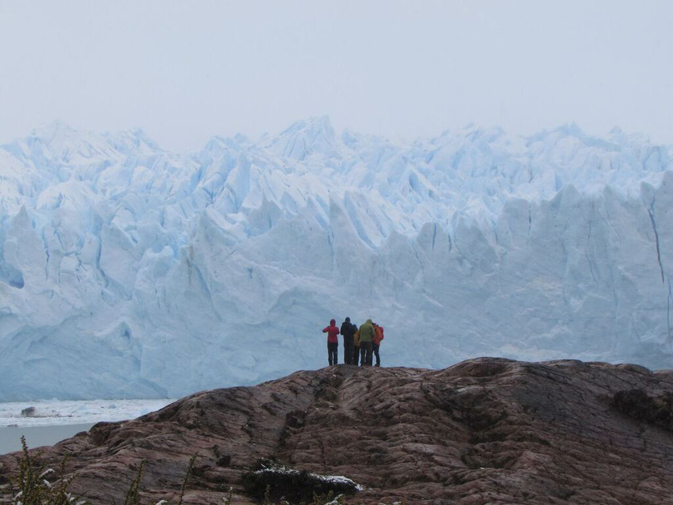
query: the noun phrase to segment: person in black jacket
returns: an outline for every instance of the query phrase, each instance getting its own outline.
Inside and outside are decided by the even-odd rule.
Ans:
[[[348,365],[349,364],[353,364],[353,352],[354,336],[356,329],[354,325],[350,323],[350,318],[346,317],[344,322],[342,323],[340,331],[343,337],[344,349],[344,363]]]

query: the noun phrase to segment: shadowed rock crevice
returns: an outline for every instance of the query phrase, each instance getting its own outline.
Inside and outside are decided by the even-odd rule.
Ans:
[[[623,413],[637,421],[642,421],[667,430],[673,432],[673,392],[669,391],[659,395],[653,396],[648,395],[647,392],[641,389],[634,389],[630,390],[617,392],[614,396],[614,404]]]
[[[100,423],[87,432],[49,448],[33,450],[34,456],[50,466],[57,466],[65,454],[72,453],[65,472],[79,474],[73,489],[98,504],[123,503],[123,495],[143,458],[148,461],[142,484],[144,504],[176,499],[191,455],[198,454],[185,497],[186,503],[216,504],[233,489],[233,503],[258,503],[260,489],[274,485],[273,496],[281,496],[300,481],[306,494],[320,489],[321,476],[341,476],[363,486],[363,490],[347,498],[349,504],[377,504],[405,500],[409,503],[474,505],[499,504],[671,504],[670,491],[673,487],[673,434],[671,430],[673,372],[651,372],[643,367],[566,360],[540,363],[527,363],[483,357],[442,370],[336,367],[298,373],[253,387],[215,390],[195,394],[139,419],[121,423]],[[17,470],[15,456],[0,457],[0,483]],[[289,472],[257,472],[264,458],[282,462]]]

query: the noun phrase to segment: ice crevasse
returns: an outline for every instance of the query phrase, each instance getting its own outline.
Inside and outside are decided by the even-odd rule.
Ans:
[[[297,370],[326,365],[326,343],[321,330],[331,318],[379,321],[387,330],[381,353],[385,366],[444,367],[463,359],[485,355],[529,360],[574,359],[637,363],[653,368],[670,368],[673,357],[670,272],[673,265],[673,149],[615,129],[604,138],[587,135],[574,124],[528,137],[513,137],[498,129],[465,128],[406,143],[348,131],[337,134],[326,117],[297,122],[279,134],[258,139],[213,137],[199,152],[177,154],[164,150],[140,130],[109,134],[80,131],[55,122],[0,148],[0,401],[48,398],[73,399],[176,397],[202,389],[255,383]]]

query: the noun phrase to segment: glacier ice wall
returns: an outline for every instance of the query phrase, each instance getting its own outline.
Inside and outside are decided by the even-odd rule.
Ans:
[[[81,132],[57,123],[36,130],[28,137],[0,147],[0,401],[45,398],[66,399],[172,397],[207,388],[251,383],[326,364],[325,336],[320,332],[329,319],[377,320],[387,329],[381,355],[385,365],[440,367],[480,354],[531,360],[566,358],[634,362],[658,369],[671,366],[671,276],[673,264],[673,167],[671,147],[652,145],[645,137],[614,131],[606,138],[594,138],[572,125],[526,138],[513,138],[496,129],[468,128],[405,144],[351,132],[336,135],[326,117],[297,122],[282,133],[253,141],[243,136],[212,139],[200,152],[178,155],[163,150],[140,130],[115,134]]]

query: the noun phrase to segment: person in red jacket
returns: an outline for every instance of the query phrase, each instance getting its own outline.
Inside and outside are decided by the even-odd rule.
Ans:
[[[328,326],[323,329],[323,333],[328,333],[327,345],[328,349],[328,357],[329,365],[338,365],[338,339],[337,335],[340,333],[339,328],[335,325],[336,321],[332,319],[329,326]]]
[[[376,362],[375,366],[380,367],[380,359],[379,350],[381,342],[384,338],[384,329],[380,326],[375,323],[373,324],[375,331],[375,333],[372,339],[372,344],[373,354],[376,358]]]

